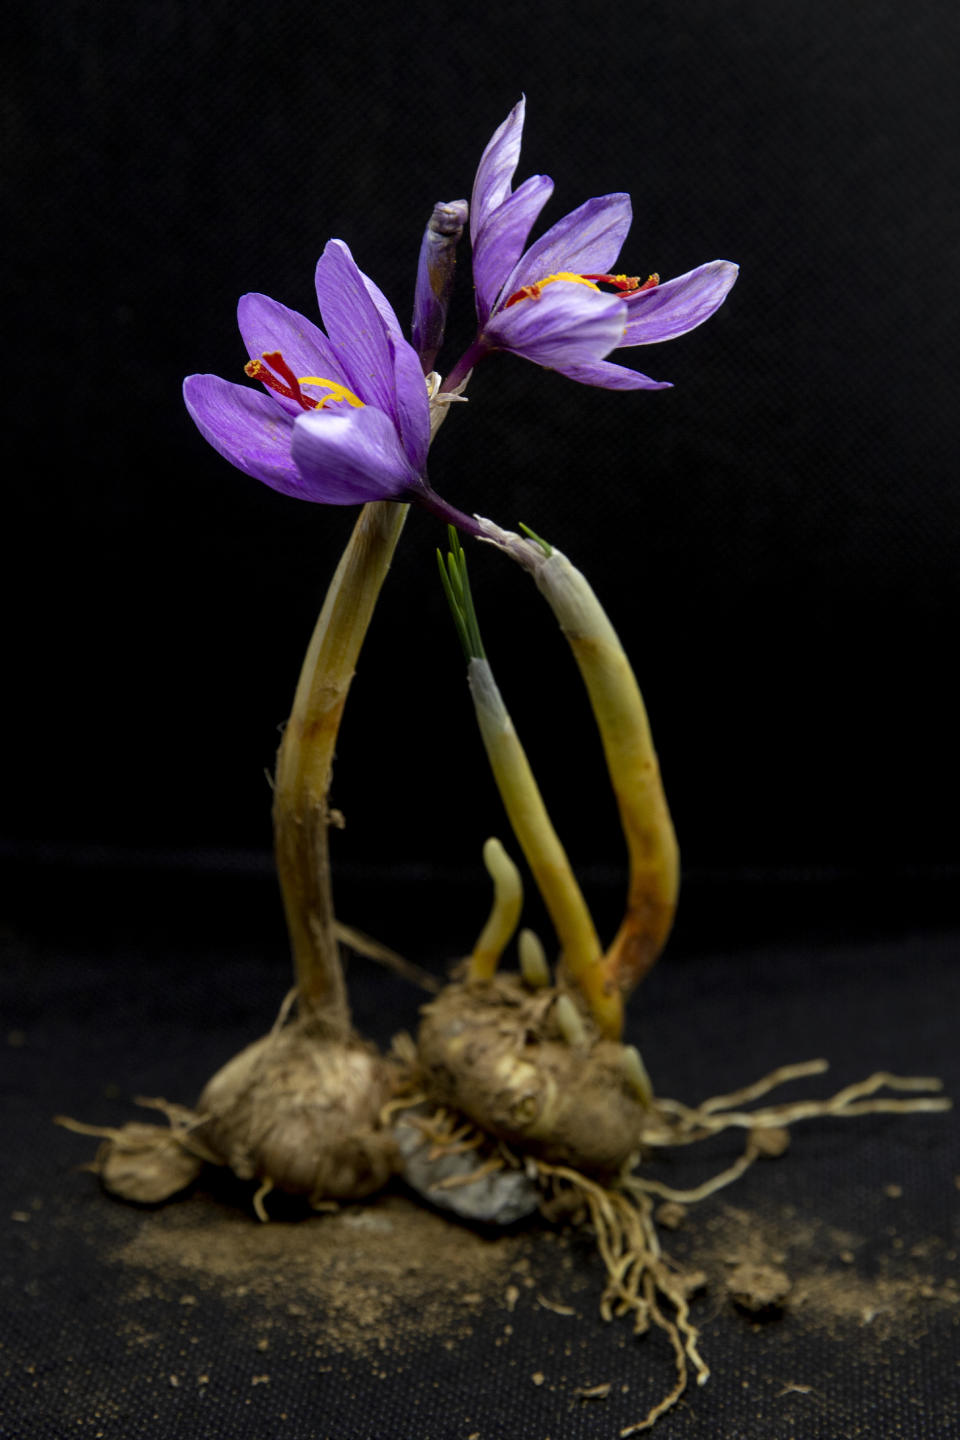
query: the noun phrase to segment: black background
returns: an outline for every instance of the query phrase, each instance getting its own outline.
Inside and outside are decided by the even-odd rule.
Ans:
[[[671,277],[717,256],[740,262],[742,277],[720,313],[690,337],[621,357],[677,388],[660,394],[608,395],[503,356],[486,361],[432,450],[431,480],[453,504],[544,533],[585,569],[623,636],[648,702],[684,858],[684,893],[675,941],[644,992],[644,1052],[663,1091],[693,1100],[805,1055],[830,1054],[842,1084],[882,1065],[949,1076],[956,1062],[956,650],[960,522],[954,441],[957,196],[956,7],[943,3],[722,3],[343,7],[160,0],[123,7],[59,0],[7,20],[8,262],[4,270],[7,546],[6,990],[10,1203],[36,1222],[5,1274],[15,1395],[4,1435],[57,1436],[84,1417],[90,1433],[273,1436],[281,1378],[294,1440],[324,1435],[302,1366],[275,1371],[275,1396],[207,1418],[181,1395],[132,1387],[109,1424],[89,1398],[130,1379],[109,1327],[118,1297],[105,1252],[150,1219],[119,1209],[98,1229],[103,1199],[70,1170],[91,1144],[47,1127],[55,1109],[120,1124],[137,1092],[191,1101],[212,1069],[267,1025],[289,976],[270,866],[269,770],[311,627],[354,515],[286,500],[232,469],[204,444],[181,407],[180,382],[195,370],[241,379],[236,297],[257,289],[315,317],[312,266],[329,236],[343,238],[404,317],[411,308],[418,241],[433,202],[467,196],[483,145],[523,91],[529,112],[518,178],[545,171],[557,182],[545,224],[596,194],[629,189],[636,217],[621,267]],[[506,826],[476,738],[457,644],[435,576],[436,521],[412,513],[370,634],[339,743],[333,797],[348,819],[333,844],[340,913],[433,968],[468,948],[489,903],[479,846]],[[615,925],[623,880],[621,840],[579,677],[534,588],[498,555],[469,547],[474,587],[489,656],[603,932]],[[837,1352],[768,1329],[774,1374],[830,1377],[825,1411],[764,1407],[740,1387],[745,1329],[711,1326],[713,1384],[663,1425],[664,1435],[947,1435],[958,1420],[948,1393],[956,1331],[933,1322],[918,1361],[911,1339],[866,1380],[855,1343]],[[738,1204],[805,1203],[826,1222],[885,1234],[876,1198],[890,1179],[905,1182],[907,1235],[951,1234],[949,1121],[827,1123],[777,1182],[756,1176]],[[472,1408],[490,1435],[607,1435],[604,1414],[530,1409],[498,1374]],[[334,1438],[420,1432],[404,1419],[412,1381],[372,1389],[361,1375],[354,1408],[333,1388]],[[417,994],[357,965],[350,980],[358,1024],[381,1041],[416,1017]],[[441,1390],[416,1389],[425,1434],[444,1440],[477,1384],[471,1352]],[[469,341],[473,314],[465,249],[445,359]],[[609,1331],[596,1323],[593,1375],[604,1379]]]
[[[34,845],[266,851],[270,803],[265,781],[310,628],[353,514],[281,498],[231,469],[200,440],[179,401],[181,376],[199,370],[239,379],[245,357],[233,322],[236,296],[255,288],[315,316],[312,267],[328,236],[342,237],[406,317],[422,227],[434,201],[468,195],[482,146],[523,90],[529,115],[518,180],[539,169],[556,179],[548,222],[594,194],[629,189],[636,217],[621,263],[668,277],[716,256],[738,260],[742,277],[721,313],[690,337],[624,356],[676,390],[623,396],[579,386],[509,357],[487,361],[433,449],[432,483],[455,504],[546,533],[588,572],[624,637],[648,700],[686,861],[696,867],[929,864],[956,861],[951,660],[958,606],[952,301],[956,260],[955,99],[948,59],[957,21],[947,6],[754,3],[617,6],[597,18],[576,7],[397,8],[337,15],[305,6],[59,5],[15,20],[21,58],[7,106],[14,173],[16,263],[6,271],[8,505],[14,510],[14,747],[9,831]],[[341,740],[334,794],[350,825],[336,845],[343,861],[474,863],[485,834],[504,826],[473,730],[455,643],[433,570],[437,522],[414,515],[362,662]],[[577,676],[533,589],[499,557],[472,548],[476,593],[489,651],[558,823],[579,863],[619,863],[619,841]],[[446,361],[467,341],[472,317],[466,252]]]

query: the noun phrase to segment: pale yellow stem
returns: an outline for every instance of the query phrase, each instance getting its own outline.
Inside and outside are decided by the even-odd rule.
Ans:
[[[516,930],[523,904],[523,887],[520,873],[500,842],[493,836],[485,842],[483,849],[484,864],[494,884],[494,900],[488,919],[475,944],[468,963],[467,975],[470,982],[488,981],[493,978],[503,951]]]
[[[557,933],[565,967],[582,992],[602,1032],[617,1038],[622,1028],[622,1000],[618,988],[608,980],[600,964],[601,948],[593,922],[564,850],[550,820],[523,749],[486,660],[474,658],[469,661],[468,678],[482,737],[491,768],[513,829],[529,865]]]
[[[617,635],[587,580],[560,551],[554,550],[529,566],[568,640],[586,685],[601,736],[611,782],[616,796],[629,857],[629,880],[626,912],[618,933],[603,960],[604,975],[615,983],[620,993],[628,993],[656,962],[669,934],[675,913],[679,884],[679,853],[644,704],[635,676]]]
[[[302,668],[291,714],[278,752],[273,810],[276,862],[292,949],[301,1007],[333,1033],[346,1034],[350,1028],[349,1010],[335,931],[328,856],[328,795],[334,750],[341,717],[362,644],[409,508],[392,502],[371,502],[363,507],[328,590]]]

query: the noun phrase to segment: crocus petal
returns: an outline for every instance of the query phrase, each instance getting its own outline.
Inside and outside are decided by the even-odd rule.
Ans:
[[[388,332],[398,337],[402,337],[402,329],[393,308],[382,291],[371,278],[358,269],[360,276],[367,291],[383,321]]]
[[[532,245],[509,276],[504,287],[507,296],[554,273],[565,271],[580,274],[609,272],[616,261],[631,223],[632,212],[629,194],[616,193],[607,196],[595,197],[561,219]]]
[[[362,400],[398,420],[393,393],[393,361],[387,339],[389,330],[368,287],[347,246],[340,240],[330,240],[317,263],[315,275],[316,290],[324,326],[337,355],[348,386]]]
[[[296,377],[319,376],[345,384],[333,347],[321,330],[305,317],[265,295],[249,292],[238,301],[238,325],[250,358],[259,359],[265,352],[280,351]],[[275,394],[274,401],[294,417],[303,411],[297,402]]]
[[[494,347],[512,351],[534,362],[553,368],[563,364],[599,360],[622,342],[627,308],[619,296],[599,292],[591,287],[572,282],[556,281],[544,289],[538,298],[528,298],[494,314],[484,330],[484,339]]]
[[[495,132],[482,155],[475,178],[470,205],[471,242],[474,243],[489,213],[504,201],[509,194],[519,158],[525,113],[525,97],[522,98]]]
[[[430,440],[429,404],[424,376],[418,355],[405,338],[392,306],[375,282],[357,268],[357,272],[385,325],[389,350],[391,355],[396,397],[395,414],[403,445],[415,469],[419,472],[425,462]]]
[[[535,175],[531,177],[491,213],[479,233],[474,244],[472,262],[479,323],[481,327],[485,324],[505,281],[518,262],[531,228],[553,191],[553,182],[548,176]]]
[[[417,485],[419,479],[402,449],[392,418],[369,405],[362,408],[342,407],[302,413],[293,426],[292,456],[303,478],[300,493],[317,502],[336,505],[355,504],[373,500],[396,498]]]
[[[423,235],[418,259],[411,333],[411,341],[421,360],[421,366],[425,374],[432,371],[437,354],[442,344],[455,274],[457,249],[468,219],[469,207],[467,200],[457,200],[450,202],[437,202],[434,206]]]
[[[395,416],[402,446],[414,470],[419,473],[425,464],[430,441],[430,410],[427,386],[418,355],[411,345],[400,335],[395,337],[391,334],[388,339],[392,360],[395,385]]]
[[[555,364],[552,369],[580,383],[616,390],[657,390],[672,388],[672,382],[658,382],[639,372],[607,361]]]
[[[627,327],[622,346],[635,346],[660,342],[686,333],[706,321],[722,304],[737,278],[739,267],[731,261],[715,260],[651,289],[627,298]]]
[[[236,385],[210,373],[188,376],[182,388],[186,407],[204,438],[227,460],[245,473],[284,493],[303,495],[303,482],[289,453],[293,424],[273,398],[250,385]]]

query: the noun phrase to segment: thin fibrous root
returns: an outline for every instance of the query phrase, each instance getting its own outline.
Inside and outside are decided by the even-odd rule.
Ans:
[[[219,1158],[192,1133],[205,1119],[185,1106],[157,1097],[136,1096],[133,1102],[139,1106],[159,1111],[166,1119],[170,1128],[138,1126],[137,1122],[119,1127],[103,1126],[82,1122],[65,1115],[54,1115],[53,1123],[74,1133],[101,1138],[121,1148],[142,1148],[143,1138],[140,1132],[148,1128],[156,1131],[155,1140],[159,1144],[163,1138],[200,1160],[215,1164],[221,1163]],[[89,1168],[97,1171],[98,1167],[95,1161]]]
[[[264,1204],[266,1198],[274,1188],[274,1181],[269,1177],[265,1177],[253,1197],[252,1205],[257,1218],[263,1223],[269,1223],[269,1217]]]
[[[667,1335],[674,1353],[676,1376],[674,1387],[643,1418],[619,1432],[623,1438],[651,1428],[660,1416],[677,1402],[687,1386],[690,1365],[695,1370],[699,1384],[705,1383],[710,1371],[697,1350],[698,1332],[690,1319],[687,1297],[682,1278],[673,1274],[669,1260],[663,1255],[653,1219],[652,1202],[641,1187],[628,1193],[607,1189],[573,1169],[536,1162],[540,1176],[556,1185],[566,1183],[585,1199],[596,1236],[598,1249],[608,1275],[600,1306],[604,1320],[633,1313],[635,1335],[647,1331],[651,1321]],[[674,1313],[673,1318],[664,1313],[659,1298],[669,1301]]]
[[[650,1146],[672,1146],[694,1143],[708,1136],[730,1128],[758,1130],[789,1125],[798,1120],[817,1117],[848,1117],[870,1113],[901,1113],[942,1112],[952,1108],[952,1100],[936,1093],[905,1099],[875,1095],[881,1088],[904,1092],[941,1091],[943,1082],[934,1077],[901,1077],[885,1071],[876,1072],[862,1081],[849,1085],[828,1099],[790,1102],[750,1111],[727,1109],[730,1105],[746,1103],[791,1080],[825,1072],[826,1061],[818,1060],[802,1064],[781,1067],[752,1085],[727,1095],[710,1098],[697,1107],[689,1107],[680,1102],[658,1097],[657,1106],[663,1127],[652,1124],[644,1131],[643,1142]]]
[[[710,1098],[698,1107],[701,1112],[710,1113],[719,1109],[729,1109],[736,1105],[745,1104],[766,1094],[771,1090],[791,1081],[825,1073],[829,1070],[829,1062],[825,1059],[820,1058],[809,1061],[780,1066],[776,1070],[747,1086],[728,1094]]]
[[[505,1168],[505,1161],[500,1155],[492,1155],[474,1170],[464,1174],[449,1175],[431,1185],[429,1189],[439,1191],[462,1187],[475,1183],[480,1180]]]
[[[625,1176],[621,1182],[628,1193],[635,1194],[641,1193],[655,1195],[662,1199],[681,1204],[697,1203],[738,1180],[763,1152],[751,1134],[743,1154],[730,1167],[693,1189],[684,1191],[674,1189],[658,1181],[633,1175]]]

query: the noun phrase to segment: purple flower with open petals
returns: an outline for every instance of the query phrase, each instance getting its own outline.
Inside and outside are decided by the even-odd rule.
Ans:
[[[617,389],[661,389],[669,385],[604,359],[614,349],[657,343],[683,334],[704,322],[721,305],[737,277],[738,266],[726,261],[713,261],[662,285],[655,274],[646,279],[611,273],[633,218],[628,194],[617,193],[593,198],[554,224],[527,249],[528,234],[554,188],[548,177],[536,175],[511,190],[519,157],[525,107],[522,99],[495,133],[482,155],[474,184],[470,220],[479,333],[477,338],[444,384],[452,389],[484,353],[504,349],[582,382]]]
[[[239,327],[251,358],[245,373],[262,382],[265,392],[211,375],[192,375],[183,382],[187,410],[206,439],[236,467],[284,494],[327,504],[346,505],[378,499],[420,498],[432,494],[423,476],[430,436],[429,399],[418,355],[403,337],[394,312],[378,288],[359,270],[343,241],[330,240],[316,266],[316,291],[326,331],[267,296],[247,293],[238,304]]]

